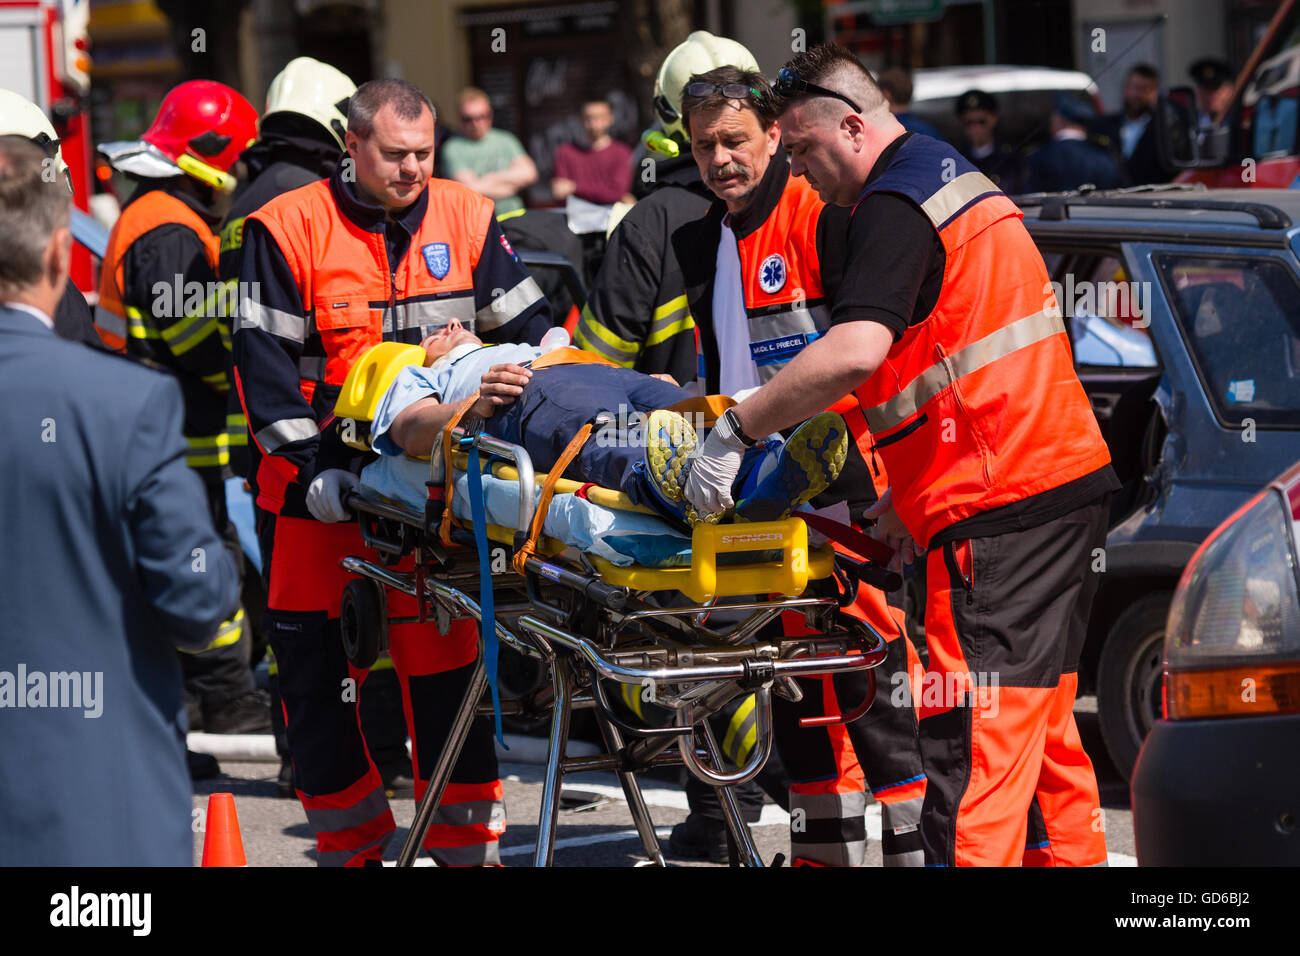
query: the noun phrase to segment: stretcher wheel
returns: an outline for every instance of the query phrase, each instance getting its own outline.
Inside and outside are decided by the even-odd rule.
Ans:
[[[382,586],[368,579],[358,578],[348,582],[343,591],[340,610],[340,629],[345,656],[355,666],[364,670],[372,667],[380,655],[388,650],[387,613]]]

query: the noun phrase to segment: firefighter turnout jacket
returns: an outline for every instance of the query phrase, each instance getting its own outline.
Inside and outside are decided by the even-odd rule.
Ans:
[[[698,373],[696,325],[688,306],[683,274],[670,238],[678,228],[705,215],[714,197],[702,182],[692,157],[657,162],[654,189],[627,213],[609,239],[603,261],[574,334],[575,344],[622,366],[649,374],[668,373],[682,385],[695,379]]]
[[[381,207],[364,202],[342,177],[342,166],[330,178],[281,195],[244,220],[238,320],[233,340],[236,382],[254,440],[252,454],[258,507],[276,514],[306,518],[305,489],[315,475],[328,468],[356,469],[361,459],[328,426],[339,390],[354,360],[381,340],[415,344],[455,317],[488,343],[538,341],[551,324],[549,308],[537,285],[517,259],[493,217],[493,203],[457,182],[433,179],[413,204],[390,219]]]
[[[855,390],[871,435],[856,435],[879,453],[895,489],[894,509],[921,547],[1035,526],[1089,502],[1111,487],[1110,456],[1087,397],[1074,370],[1070,345],[1042,258],[1023,224],[1019,207],[951,147],[927,137],[911,136],[901,144],[881,175],[869,183],[858,202],[875,192],[897,193],[917,205],[938,232],[947,261],[937,303],[925,321],[910,326],[894,344],[880,369]]]
[[[225,297],[217,277],[218,239],[211,229],[215,222],[197,201],[176,187],[145,182],[127,204],[112,231],[102,263],[99,302],[95,312],[95,325],[108,348],[138,357],[151,366],[171,373],[181,386],[185,402],[184,434],[189,447],[187,461],[207,483],[219,481],[228,471],[230,443],[242,441],[246,431],[242,420],[227,420],[227,399],[230,387],[227,345],[222,336],[226,320],[222,315]]]

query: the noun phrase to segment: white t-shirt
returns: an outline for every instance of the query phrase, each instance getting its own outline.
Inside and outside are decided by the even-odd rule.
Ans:
[[[712,310],[715,341],[718,345],[720,364],[719,392],[725,395],[734,395],[741,390],[758,386],[760,382],[756,366],[751,356],[748,319],[744,305],[741,270],[736,237],[724,220],[722,227],[716,262],[716,273],[712,302]]]

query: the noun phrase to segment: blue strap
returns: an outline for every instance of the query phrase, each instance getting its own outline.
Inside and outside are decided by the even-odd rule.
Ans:
[[[505,748],[497,674],[498,670],[499,644],[496,628],[494,598],[485,507],[482,487],[479,448],[471,443],[468,455],[467,485],[476,546],[479,558],[480,604],[481,619],[480,625],[486,674],[492,700],[497,741]]]

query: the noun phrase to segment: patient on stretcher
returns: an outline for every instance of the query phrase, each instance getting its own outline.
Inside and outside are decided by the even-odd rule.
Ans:
[[[482,419],[485,433],[525,448],[538,472],[550,469],[585,423],[593,423],[593,433],[566,470],[565,477],[624,492],[635,504],[649,506],[679,527],[698,521],[681,494],[697,441],[696,430],[684,415],[666,409],[692,396],[689,392],[671,383],[629,369],[601,364],[539,363],[537,370],[528,367],[557,343],[552,335],[542,345],[484,345],[475,335],[454,322],[425,340],[426,365],[403,368],[381,401],[371,427],[372,446],[383,455],[437,456],[443,431],[458,405],[477,392],[482,394],[470,412]],[[767,521],[782,518],[826,488],[838,476],[847,449],[847,428],[839,415],[825,412],[802,424],[785,442],[776,435],[747,450],[733,490],[734,516],[705,516],[705,520]]]

